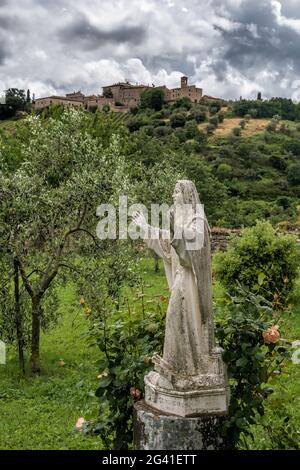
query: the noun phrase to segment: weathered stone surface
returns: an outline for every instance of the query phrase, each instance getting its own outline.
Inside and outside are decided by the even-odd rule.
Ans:
[[[163,414],[149,406],[143,401],[138,401],[134,407],[134,446],[136,450],[221,450],[226,448],[224,440],[222,436],[221,429],[226,416],[205,415],[193,417],[185,418],[173,415]]]

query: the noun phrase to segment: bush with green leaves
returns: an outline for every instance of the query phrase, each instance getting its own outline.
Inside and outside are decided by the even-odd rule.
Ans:
[[[223,112],[219,112],[217,115],[219,123],[223,123],[225,118],[225,116]]]
[[[248,287],[253,293],[259,293],[274,304],[277,307],[287,305],[291,293],[298,273],[298,268],[299,256],[297,250],[295,238],[290,235],[283,235],[273,228],[269,222],[263,221],[258,221],[254,227],[244,229],[240,237],[238,236],[230,241],[227,252],[221,253],[217,253],[215,260],[215,269],[216,275],[225,288],[232,294],[236,292],[237,288],[237,281],[243,285]]]
[[[191,113],[193,120],[194,118],[196,122],[199,123],[205,122],[207,118],[207,113],[205,109],[196,109]]]
[[[96,393],[100,400],[99,417],[96,423],[92,423],[87,427],[87,431],[99,434],[107,449],[125,449],[132,448],[132,432],[133,428],[132,417],[134,402],[144,394],[144,375],[153,368],[151,358],[153,354],[162,352],[164,329],[164,321],[167,299],[163,297],[146,302],[144,298],[144,288],[141,284],[141,290],[137,294],[136,302],[140,302],[139,308],[129,303],[128,299],[125,299],[122,310],[109,311],[105,313],[103,309],[92,321],[91,340],[98,345],[100,352],[98,364],[100,372],[98,386]]]
[[[219,120],[217,115],[214,116],[209,119],[209,124],[213,125],[216,129],[217,126],[218,128]]]
[[[206,128],[207,133],[208,135],[212,135],[214,132],[216,128],[216,126],[214,124],[210,123],[209,123]]]
[[[260,295],[255,295],[238,285],[235,297],[227,297],[226,306],[222,308],[217,316],[216,325],[216,337],[224,351],[223,358],[227,365],[231,393],[228,419],[224,423],[223,432],[228,449],[234,449],[245,443],[245,436],[252,436],[251,424],[255,424],[265,412],[265,402],[273,391],[268,382],[275,370],[280,374],[282,368],[290,357],[290,352],[285,343],[275,337],[268,343],[264,335],[273,327],[277,331],[277,326],[273,325],[274,320],[272,315],[273,311],[272,304]]]
[[[186,119],[185,115],[180,113],[176,113],[176,114],[171,115],[170,120],[171,127],[174,128],[183,127],[185,124],[186,123]]]
[[[298,163],[294,163],[296,164],[291,164],[288,168],[288,173],[287,178],[289,185],[294,186],[296,186],[300,184],[300,164]]]
[[[236,137],[239,137],[241,134],[241,128],[239,127],[237,127],[232,130],[232,134]]]

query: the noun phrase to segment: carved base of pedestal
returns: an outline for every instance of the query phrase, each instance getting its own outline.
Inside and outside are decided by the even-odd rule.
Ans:
[[[227,413],[229,404],[230,392],[227,379],[226,368],[221,358],[221,354],[216,352],[212,355],[203,356],[203,368],[206,372],[199,375],[190,376],[174,373],[163,359],[158,356],[153,357],[153,362],[155,363],[154,370],[145,377],[145,400],[146,404],[162,412],[183,417],[195,416],[208,414],[223,415]]]
[[[185,417],[196,416],[206,414],[222,415],[227,414],[229,402],[229,389],[224,387],[206,388],[205,389],[189,390],[184,392],[175,390],[169,390],[153,385],[148,376],[145,379],[145,402],[152,407],[164,413],[170,413],[178,416]]]
[[[134,425],[134,448],[137,450],[222,450],[226,449],[226,443],[222,434],[222,426],[227,417],[223,416],[206,415],[186,418],[176,416],[163,414],[145,404],[145,401],[140,401],[135,404],[133,421]]]

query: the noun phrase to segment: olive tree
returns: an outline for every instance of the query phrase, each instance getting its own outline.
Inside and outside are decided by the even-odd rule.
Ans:
[[[63,272],[76,273],[76,247],[93,244],[95,251],[100,250],[99,243],[96,237],[96,209],[99,204],[109,202],[119,192],[126,192],[128,181],[125,160],[122,156],[120,138],[116,135],[111,135],[104,145],[101,136],[91,135],[86,124],[87,115],[82,111],[68,110],[57,120],[50,118],[45,125],[37,116],[29,118],[30,135],[27,145],[23,146],[22,164],[18,170],[11,174],[0,172],[0,233],[2,261],[1,266],[2,276],[5,280],[7,300],[11,299],[14,291],[15,301],[14,314],[16,318],[15,327],[20,338],[19,345],[22,350],[22,320],[20,292],[26,292],[26,302],[30,304],[30,364],[32,372],[36,373],[40,372],[40,335],[41,327],[47,320],[47,302],[54,294],[55,282]],[[12,303],[3,301],[0,306],[0,317],[7,315],[7,306]]]

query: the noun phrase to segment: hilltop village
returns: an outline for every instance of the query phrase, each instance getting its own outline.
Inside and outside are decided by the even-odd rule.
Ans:
[[[193,103],[198,103],[204,99],[217,99],[203,95],[203,90],[195,85],[189,85],[188,81],[188,77],[184,76],[181,79],[181,87],[170,89],[164,85],[158,87],[146,85],[134,85],[127,81],[118,83],[103,87],[102,95],[92,95],[86,96],[80,91],[67,94],[64,96],[52,96],[36,99],[34,102],[34,109],[40,109],[45,108],[51,105],[61,105],[79,107],[83,107],[88,110],[97,108],[102,111],[104,107],[109,106],[110,111],[119,112],[125,112],[139,105],[142,92],[146,90],[155,88],[163,90],[165,102],[171,104],[184,97],[188,97]]]

